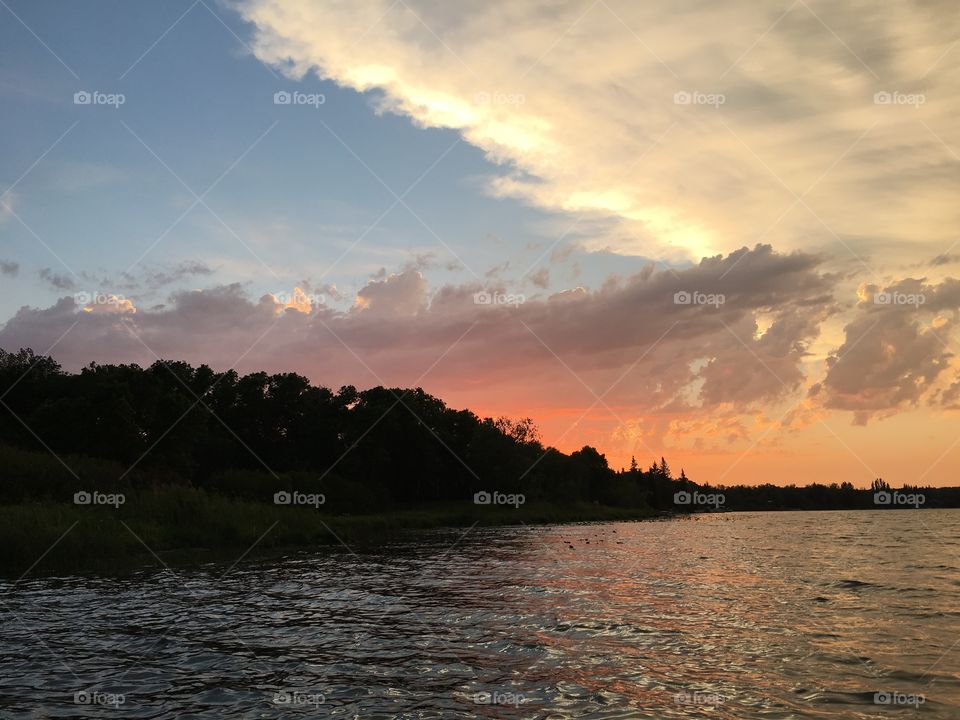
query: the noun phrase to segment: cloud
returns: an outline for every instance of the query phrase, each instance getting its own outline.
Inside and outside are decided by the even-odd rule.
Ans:
[[[39,278],[44,281],[53,288],[59,290],[73,290],[76,286],[75,282],[69,277],[65,275],[55,273],[49,268],[42,268],[38,273]]]
[[[546,268],[540,268],[540,269],[530,274],[529,279],[533,285],[542,289],[546,289],[549,284],[549,270]]]
[[[412,258],[405,263],[403,270],[416,270],[422,272],[437,266],[436,254],[432,252],[427,252],[423,253],[413,253]]]
[[[197,277],[210,277],[215,270],[203,261],[189,260],[170,265],[156,265],[144,268],[136,273],[125,271],[115,278],[103,273],[81,272],[80,275],[84,280],[94,284],[98,292],[110,292],[121,291],[129,293],[152,294],[166,287]]]
[[[254,50],[260,59],[298,78],[311,70],[343,86],[371,94],[380,110],[402,114],[424,128],[454,128],[503,168],[488,184],[490,193],[573,214],[592,230],[570,236],[590,249],[689,260],[763,240],[781,248],[824,248],[858,256],[871,266],[911,260],[919,252],[941,253],[954,241],[958,219],[956,157],[949,148],[960,147],[959,55],[949,52],[960,28],[944,2],[922,10],[910,0],[878,4],[815,2],[759,7],[747,0],[712,5],[701,2],[512,3],[502,0],[455,10],[440,0],[330,2],[319,5],[309,0],[243,0],[240,11],[255,27]]]
[[[510,266],[510,261],[507,260],[492,267],[485,272],[484,276],[489,279],[499,278]]]
[[[86,293],[77,293],[74,298],[80,309],[87,313],[96,314],[113,314],[136,313],[137,309],[132,301],[122,296],[98,294],[88,298]]]
[[[20,267],[18,263],[12,261],[0,260],[0,274],[7,275],[12,277],[17,275]]]
[[[950,369],[954,355],[949,348],[950,334],[957,324],[957,314],[960,309],[960,280],[948,279],[938,284],[930,284],[921,279],[904,279],[887,286],[865,285],[861,287],[857,314],[844,328],[844,343],[827,358],[827,372],[822,385],[815,388],[815,394],[825,407],[852,411],[857,424],[865,424],[872,418],[886,417],[905,407],[917,406],[925,395],[933,395],[938,379]],[[951,387],[942,394],[942,404],[953,405],[958,391]]]
[[[425,307],[427,296],[427,282],[418,270],[409,269],[399,274],[392,274],[382,280],[372,280],[358,292],[354,311],[365,314],[369,317],[391,317],[415,315]]]
[[[186,278],[199,277],[206,277],[212,275],[214,270],[205,263],[200,261],[191,260],[181,262],[169,268],[151,268],[144,273],[144,283],[148,289],[155,290],[178,282]]]
[[[325,301],[322,296],[316,296],[308,295],[301,287],[295,287],[292,293],[270,293],[264,296],[261,300],[266,300],[271,302],[275,305],[274,312],[280,314],[288,310],[293,310],[301,313],[308,314],[312,313],[315,307]]]
[[[322,304],[287,303],[270,294],[253,302],[239,284],[173,294],[170,307],[136,312],[80,313],[74,298],[65,298],[47,309],[23,307],[0,331],[0,348],[48,347],[76,322],[77,326],[56,345],[55,356],[69,368],[79,368],[91,361],[152,363],[156,356],[182,358],[226,369],[241,360],[243,369],[296,370],[326,385],[422,384],[439,393],[475,393],[485,402],[536,407],[564,407],[583,400],[587,406],[602,392],[616,385],[617,404],[633,412],[687,414],[742,412],[798,394],[803,381],[801,364],[822,320],[832,312],[831,279],[819,270],[820,259],[813,255],[775,253],[768,245],[708,259],[686,270],[655,272],[652,268],[595,291],[577,288],[527,302],[476,304],[474,293],[502,294],[502,288],[473,284],[440,286],[428,302],[429,287],[419,271],[409,270],[371,281],[358,292],[355,307],[343,312]],[[725,302],[715,305],[677,302],[678,293],[722,294]],[[765,334],[757,336],[759,314],[771,319]],[[724,275],[735,263],[739,270],[736,283]]]
[[[941,254],[930,260],[930,265],[935,267],[940,266],[954,264],[960,261],[960,255],[954,254]]]

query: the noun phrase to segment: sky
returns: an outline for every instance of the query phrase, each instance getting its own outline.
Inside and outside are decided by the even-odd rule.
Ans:
[[[177,0],[155,3],[1,0],[0,16],[0,349],[34,348],[76,371],[88,364],[184,359],[222,369],[296,371],[327,387],[417,386],[482,416],[531,417],[547,443],[566,451],[593,444],[616,468],[665,456],[695,481],[724,484],[833,482],[954,485],[960,463],[960,380],[956,355],[960,265],[960,18],[946,1],[642,2],[607,0],[448,3],[437,0]]]

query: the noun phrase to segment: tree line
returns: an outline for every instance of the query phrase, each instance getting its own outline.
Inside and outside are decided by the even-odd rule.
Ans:
[[[145,368],[132,364],[102,365],[93,363],[76,373],[66,373],[54,359],[28,350],[0,351],[0,501],[15,502],[38,498],[60,498],[80,484],[104,490],[182,483],[215,492],[268,501],[279,489],[324,493],[330,511],[353,513],[442,502],[469,501],[477,492],[521,493],[527,501],[574,502],[664,510],[725,509],[759,510],[873,507],[873,492],[843,485],[710,487],[693,482],[682,469],[676,476],[664,457],[642,470],[634,460],[629,469],[613,470],[602,453],[589,445],[568,455],[544,444],[532,419],[481,418],[469,410],[455,410],[421,389],[342,387],[335,392],[296,374],[256,372],[244,375],[176,361],[159,361]],[[925,506],[960,505],[960,489],[925,489]],[[723,504],[698,505],[695,500],[723,494]]]
[[[582,501],[641,508],[645,501],[634,481],[611,470],[604,456],[589,446],[568,455],[543,445],[533,421],[481,418],[468,410],[455,410],[421,389],[342,387],[335,392],[296,374],[217,372],[205,365],[194,367],[185,362],[158,361],[150,366],[90,364],[78,373],[66,373],[54,359],[23,349],[17,352],[0,351],[0,438],[6,468],[0,495],[6,501],[61,493],[77,483],[69,474],[85,472],[108,490],[155,484],[189,484],[212,491],[265,499],[280,488],[324,493],[332,510],[357,511],[470,499],[478,492],[522,493],[527,500]]]

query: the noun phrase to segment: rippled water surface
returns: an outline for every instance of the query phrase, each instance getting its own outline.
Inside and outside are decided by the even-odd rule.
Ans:
[[[324,552],[174,571],[152,570],[127,578],[58,578],[2,583],[0,658],[0,717],[266,718],[277,717],[400,718],[810,718],[960,718],[960,641],[960,510],[701,515],[687,519],[654,522],[459,530],[411,534],[406,540],[374,553]]]

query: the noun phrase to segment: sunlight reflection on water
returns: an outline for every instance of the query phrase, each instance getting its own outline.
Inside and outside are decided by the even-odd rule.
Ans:
[[[464,530],[421,532],[376,553],[318,552],[242,564],[219,580],[227,566],[139,574],[131,578],[63,578],[23,581],[4,597],[0,663],[0,715],[7,717],[265,718],[276,717],[399,718],[799,718],[956,717],[960,699],[960,622],[960,510],[714,514],[661,522],[474,529],[451,549]]]

